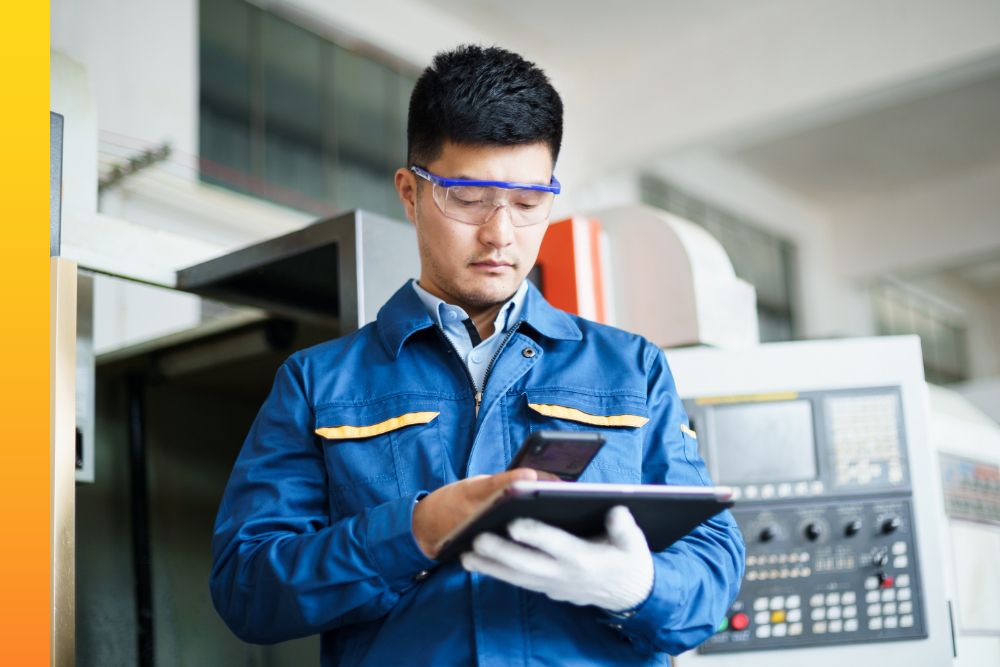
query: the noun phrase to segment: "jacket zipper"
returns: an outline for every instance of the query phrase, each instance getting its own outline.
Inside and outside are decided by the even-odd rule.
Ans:
[[[517,330],[523,320],[514,323],[505,335],[489,363],[484,374],[483,385],[482,389],[478,388],[472,375],[468,368],[467,364],[460,358],[456,347],[443,328],[439,325],[435,327],[439,334],[450,347],[459,361],[465,373],[474,394],[476,419],[478,419],[478,414],[481,404],[484,390],[494,365],[509,340]]]

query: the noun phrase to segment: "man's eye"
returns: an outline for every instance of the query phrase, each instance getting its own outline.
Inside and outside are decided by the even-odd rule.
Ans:
[[[481,205],[484,201],[480,199],[469,200],[471,199],[465,199],[458,197],[453,197],[453,201],[461,206],[468,207],[473,207]]]
[[[517,203],[518,210],[529,211],[536,209],[539,205],[535,203]]]

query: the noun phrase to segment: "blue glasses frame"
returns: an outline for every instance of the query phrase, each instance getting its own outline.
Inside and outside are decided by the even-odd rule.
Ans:
[[[441,177],[413,164],[409,169],[419,176],[441,187],[448,188],[455,186],[492,187],[507,189],[522,189],[560,194],[562,186],[553,174],[549,185],[530,184],[499,181],[461,179]]]

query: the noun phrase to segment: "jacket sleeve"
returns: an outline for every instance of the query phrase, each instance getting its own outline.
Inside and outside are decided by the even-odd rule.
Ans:
[[[214,605],[231,630],[244,641],[270,644],[380,617],[394,606],[402,592],[413,585],[413,576],[434,564],[418,548],[412,533],[412,512],[417,496],[395,499],[352,516],[331,516],[323,451],[314,434],[313,412],[304,387],[301,371],[293,356],[279,369],[271,392],[252,425],[225,490],[215,524],[212,546],[213,565],[209,584]]]
[[[726,511],[714,517],[662,552],[654,553],[654,585],[650,597],[625,617],[613,621],[641,652],[664,651],[676,655],[696,646],[712,635],[737,596],[744,571],[745,548],[742,536],[730,512]],[[648,404],[650,421],[644,428],[643,483],[682,485],[711,485],[705,465],[698,452],[697,441],[681,430],[681,425],[688,426],[688,421],[663,352],[649,343],[645,356],[648,384]]]

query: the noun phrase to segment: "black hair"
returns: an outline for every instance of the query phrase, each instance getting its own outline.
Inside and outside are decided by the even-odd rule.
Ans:
[[[445,143],[510,146],[543,142],[548,144],[554,164],[558,156],[562,137],[563,110],[561,98],[543,71],[517,54],[498,47],[463,45],[449,51],[438,53],[416,82],[410,99],[407,133],[407,158],[409,164],[425,165],[438,157]]]

